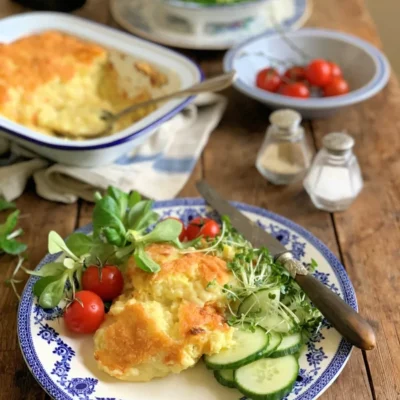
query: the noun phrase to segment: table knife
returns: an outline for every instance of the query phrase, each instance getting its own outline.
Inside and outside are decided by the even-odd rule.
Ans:
[[[211,187],[204,181],[197,182],[197,188],[199,192],[209,205],[221,215],[225,215],[229,217],[233,227],[239,232],[256,248],[262,247],[266,247],[274,257],[275,261],[278,262],[285,267],[314,304],[338,332],[347,340],[355,346],[364,350],[371,350],[375,347],[376,343],[375,335],[373,330],[366,320],[361,317],[357,312],[346,303],[336,294],[311,275],[305,266],[294,258],[292,253],[287,249],[274,237],[250,220],[237,209],[225,200]]]

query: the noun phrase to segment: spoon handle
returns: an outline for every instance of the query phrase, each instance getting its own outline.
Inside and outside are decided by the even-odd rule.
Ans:
[[[364,350],[372,350],[376,345],[376,340],[374,332],[372,328],[367,321],[360,316],[355,310],[346,303],[336,294],[311,275],[301,275],[297,274],[295,278],[296,281],[314,304],[326,318],[337,330],[345,338],[351,343],[357,347]]]
[[[235,71],[232,71],[203,81],[188,88],[160,97],[136,104],[126,108],[113,116],[113,119],[116,120],[123,116],[143,107],[152,105],[161,102],[172,99],[185,96],[190,96],[195,95],[206,92],[215,92],[220,91],[230,86],[233,82],[235,78]]]

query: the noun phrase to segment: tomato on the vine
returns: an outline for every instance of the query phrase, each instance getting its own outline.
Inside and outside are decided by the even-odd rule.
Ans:
[[[110,301],[116,298],[122,293],[124,281],[121,271],[116,266],[110,265],[106,265],[102,267],[91,265],[84,272],[82,278],[82,285],[84,290],[90,291],[98,295],[103,301]]]
[[[288,69],[287,69],[285,73],[284,72],[284,77],[291,81],[297,82],[300,81],[306,80],[306,71],[304,67],[300,66],[294,66]]]
[[[301,98],[305,99],[310,97],[310,91],[308,87],[304,83],[298,82],[294,82],[296,83],[292,83],[285,85],[282,86],[279,93],[286,96]]]
[[[183,241],[186,236],[186,229],[184,225],[183,221],[176,217],[169,217],[165,219],[172,219],[177,221],[181,223],[182,229],[182,230],[179,236],[179,240],[182,241]]]
[[[190,221],[190,222],[186,229],[186,237],[188,241],[193,240],[200,236],[211,238],[217,236],[220,232],[220,227],[218,223],[210,218],[197,217]]]
[[[258,72],[256,79],[256,86],[260,88],[261,89],[272,92],[276,92],[279,88],[282,82],[281,76],[277,70],[273,68],[265,68]]]
[[[103,322],[105,313],[103,301],[101,299],[96,293],[84,290],[76,293],[75,298],[71,304],[67,308],[64,314],[64,319],[67,329],[73,332],[87,334],[95,332]]]
[[[347,94],[349,91],[349,86],[347,82],[347,81],[340,77],[338,77],[331,80],[333,81],[323,88],[323,92],[325,97],[337,96]]]
[[[307,80],[313,85],[320,87],[322,87],[330,83],[332,76],[332,70],[331,66],[329,62],[323,59],[315,59],[310,62],[306,68],[306,72]]]

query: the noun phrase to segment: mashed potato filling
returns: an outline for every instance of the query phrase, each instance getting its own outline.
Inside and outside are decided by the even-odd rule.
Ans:
[[[109,51],[103,47],[61,32],[53,31],[46,31],[41,33],[24,37],[9,44],[0,44],[0,114],[33,130],[49,135],[65,135],[73,139],[83,139],[92,137],[101,131],[104,125],[99,117],[102,109],[115,113],[133,104],[151,99],[150,89],[144,87],[136,93],[128,93],[119,86],[119,77],[110,60]],[[153,88],[167,83],[167,77],[147,62],[140,62],[135,67],[139,74],[146,75]],[[117,122],[110,133],[119,131],[153,111],[156,106],[150,106],[134,111]]]
[[[225,321],[224,313],[227,305],[227,299],[221,287],[232,279],[224,261],[217,257],[198,253],[182,254],[173,246],[162,244],[152,244],[146,250],[162,268],[158,274],[149,274],[136,267],[134,260],[130,260],[126,273],[124,293],[114,302],[105,321],[95,335],[95,358],[100,368],[109,374],[123,380],[136,381],[146,381],[172,373],[178,373],[194,365],[203,354],[214,354],[233,344],[232,340],[233,330]],[[221,285],[209,285],[215,281]]]

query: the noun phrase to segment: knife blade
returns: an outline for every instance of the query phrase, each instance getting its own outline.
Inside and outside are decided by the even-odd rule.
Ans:
[[[196,185],[199,192],[209,205],[217,211],[221,216],[225,215],[229,217],[233,227],[239,232],[255,247],[267,247],[276,260],[289,270],[292,276],[314,304],[331,324],[335,327],[342,336],[355,346],[365,350],[372,350],[376,345],[376,341],[374,332],[368,322],[364,319],[352,308],[337,295],[311,275],[299,261],[295,260],[291,252],[282,245],[278,240],[268,233],[255,223],[251,221],[237,209],[220,196],[213,188],[204,181],[199,181]]]
[[[204,181],[200,181],[196,185],[199,192],[209,205],[221,215],[228,215],[233,227],[239,232],[256,248],[263,247],[267,247],[270,253],[275,257],[280,255],[288,251],[286,247],[281,244],[275,237],[269,234],[258,225],[221,197],[215,190]]]

